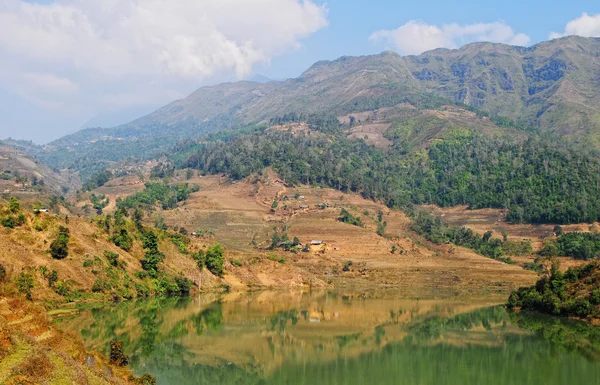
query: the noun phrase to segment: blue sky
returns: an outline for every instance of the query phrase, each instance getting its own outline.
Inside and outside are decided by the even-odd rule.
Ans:
[[[258,73],[276,80],[297,76],[315,62],[345,55],[367,55],[391,49],[403,54],[415,54],[440,46],[455,48],[472,41],[486,40],[519,45],[531,45],[554,36],[569,34],[600,37],[600,1],[577,1],[446,1],[408,2],[376,0],[246,0],[37,0],[3,0],[0,6],[0,103],[5,107],[0,125],[0,139],[9,136],[43,143],[89,125],[113,126],[130,120],[191,92],[200,86],[251,77]]]

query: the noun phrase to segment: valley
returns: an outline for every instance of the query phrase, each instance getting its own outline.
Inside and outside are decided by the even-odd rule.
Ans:
[[[598,62],[600,39],[570,36],[524,48],[492,43],[471,43],[457,50],[440,49],[404,57],[391,52],[315,63],[298,78],[262,83],[243,81],[206,87],[132,122],[114,128],[88,128],[43,146],[11,139],[0,142],[0,359],[0,383],[35,383],[36,376],[58,379],[66,366],[64,382],[151,384],[197,377],[213,383],[291,383],[305,369],[317,383],[327,382],[322,373],[333,373],[345,383],[362,382],[372,362],[381,362],[391,374],[416,365],[409,350],[421,358],[450,357],[446,370],[456,382],[483,377],[452,369],[462,356],[479,368],[486,359],[500,362],[516,352],[538,358],[540,370],[531,370],[520,360],[509,360],[510,371],[491,365],[501,383],[514,383],[512,375],[552,384],[552,369],[579,370],[583,379],[598,378],[598,331],[589,325],[600,321],[600,187]],[[409,373],[434,381],[425,365]],[[546,362],[542,353],[551,348],[560,351]],[[540,311],[565,319],[546,318],[529,312]]]

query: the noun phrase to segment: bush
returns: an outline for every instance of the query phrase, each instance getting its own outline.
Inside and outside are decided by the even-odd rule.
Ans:
[[[96,279],[92,287],[92,292],[96,293],[103,292],[107,286],[105,282],[98,278],[99,279]]]
[[[145,373],[140,377],[134,377],[131,379],[134,384],[139,385],[156,385],[157,381],[155,377],[147,373]]]
[[[280,264],[284,264],[285,262],[285,258],[281,257],[278,257],[276,254],[272,253],[273,254],[269,254],[267,257],[269,260],[280,263]]]
[[[128,233],[126,229],[121,229],[118,235],[113,236],[112,241],[116,246],[126,251],[131,251],[131,250],[133,246],[133,239]]]
[[[159,270],[158,265],[162,260],[163,255],[159,253],[146,252],[144,259],[140,261],[143,269],[149,273],[147,274],[155,279]]]
[[[199,250],[199,251],[193,254],[192,257],[196,262],[199,269],[202,270],[206,267],[206,254],[203,250]]]
[[[236,266],[237,267],[241,267],[243,266],[242,262],[236,259],[232,259],[231,261],[232,265]]]
[[[56,293],[61,296],[66,297],[70,295],[71,294],[71,290],[69,285],[67,283],[63,282],[59,282],[56,284],[55,291]]]
[[[1,264],[0,265],[0,284],[2,281],[3,283],[5,279],[7,274],[5,267]]]
[[[11,229],[12,229],[16,226],[16,222],[14,217],[12,216],[8,216],[0,219],[0,223],[5,227]]]
[[[56,239],[51,243],[50,248],[50,253],[53,258],[60,260],[65,259],[68,255],[69,231],[67,227],[59,226],[59,233]]]
[[[32,274],[24,272],[21,272],[17,280],[17,286],[18,290],[21,294],[25,294],[27,300],[32,300],[31,291],[34,287],[34,278]]]
[[[205,264],[208,270],[215,275],[222,277],[224,270],[223,266],[225,261],[224,252],[223,247],[218,244],[208,249],[206,253]]]
[[[342,209],[340,217],[339,216],[338,221],[349,224],[361,227],[363,227],[363,224],[360,217],[356,217],[349,213],[346,209]]]
[[[179,288],[179,294],[182,296],[188,296],[190,292],[193,285],[193,281],[181,275],[175,277],[175,282]]]
[[[48,282],[48,286],[52,288],[54,285],[58,280],[58,273],[56,270],[52,270],[48,275],[47,278]]]
[[[112,267],[118,267],[119,263],[118,258],[119,258],[119,254],[109,251],[104,251],[104,256]]]
[[[344,265],[342,270],[345,272],[346,272],[350,271],[350,267],[353,265],[353,261],[347,261]]]
[[[146,279],[148,277],[148,273],[146,271],[140,270],[142,271],[138,271],[134,272],[134,276],[139,279],[142,280]]]
[[[123,367],[129,365],[129,357],[124,354],[123,347],[123,342],[113,341],[110,344],[110,351],[109,360],[110,364]]]
[[[19,202],[15,197],[11,197],[8,203],[8,208],[11,213],[15,214],[21,210],[21,208]]]

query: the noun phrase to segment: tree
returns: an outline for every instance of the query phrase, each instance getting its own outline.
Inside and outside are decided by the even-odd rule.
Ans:
[[[25,188],[28,181],[28,180],[27,176],[18,176],[16,179],[16,181],[17,183],[22,185],[22,188]]]
[[[558,225],[557,224],[554,228],[554,232],[557,237],[559,237],[563,235],[564,234],[564,230],[562,226]]]
[[[132,219],[138,231],[142,231],[143,229],[143,222],[142,224],[143,218],[143,213],[141,209],[139,208],[135,208],[134,213],[133,211]]]
[[[15,214],[20,211],[21,208],[19,202],[15,197],[11,197],[8,203],[8,208],[11,213]]]
[[[65,259],[68,255],[69,251],[68,247],[69,239],[69,232],[68,227],[60,226],[58,235],[56,239],[51,243],[50,248],[50,253],[53,258],[60,260]]]
[[[484,233],[483,238],[483,242],[488,242],[491,238],[493,234],[493,232],[491,231],[486,231],[488,232]]]
[[[223,267],[225,260],[223,247],[218,244],[210,248],[206,252],[206,256],[205,261],[207,269],[212,273],[222,278],[224,270]]]

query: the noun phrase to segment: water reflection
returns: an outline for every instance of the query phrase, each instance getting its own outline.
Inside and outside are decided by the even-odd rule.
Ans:
[[[335,293],[254,293],[192,299],[162,299],[133,303],[125,303],[83,311],[79,317],[62,321],[62,327],[80,333],[89,347],[106,353],[112,338],[123,341],[133,369],[140,374],[148,372],[156,376],[159,384],[502,384],[600,384],[600,329],[576,322],[526,314],[509,314],[502,308],[477,299],[453,300],[426,299],[416,300],[395,297],[371,298]]]

